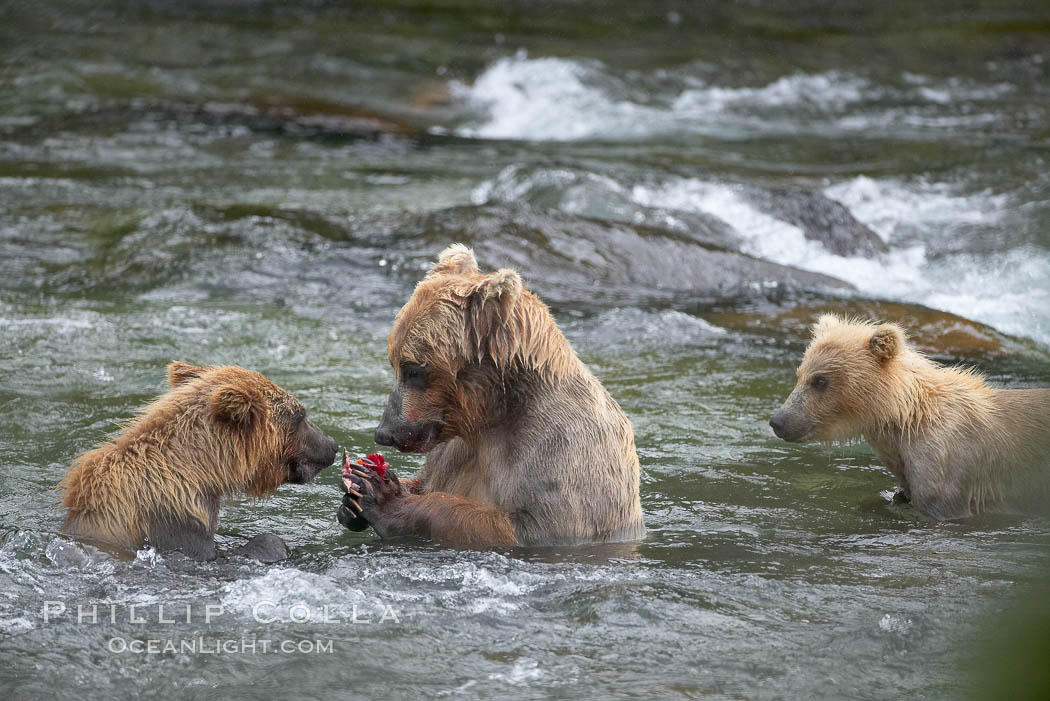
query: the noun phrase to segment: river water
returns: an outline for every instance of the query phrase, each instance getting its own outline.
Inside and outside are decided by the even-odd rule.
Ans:
[[[775,439],[765,422],[790,389],[811,321],[830,308],[904,322],[937,360],[976,365],[1000,386],[1050,384],[1050,16],[1037,2],[914,3],[887,12],[881,3],[683,3],[444,3],[68,2],[0,5],[0,584],[0,687],[18,697],[110,698],[164,691],[178,698],[342,695],[366,698],[966,698],[989,629],[1046,570],[1050,525],[1039,519],[1000,518],[934,525],[886,498],[895,483],[866,446],[789,445]],[[147,551],[125,560],[62,539],[56,484],[71,463],[161,390],[167,361],[239,364],[259,370],[300,397],[316,422],[356,455],[375,451],[372,435],[391,381],[384,342],[395,313],[442,246],[458,239],[474,245],[485,270],[512,264],[550,305],[566,335],[629,415],[636,429],[648,536],[642,543],[554,549],[461,551],[346,532],[334,521],[339,495],[335,468],[260,503],[232,499],[220,517],[220,545],[230,547],[258,532],[277,532],[295,549],[293,559],[272,567],[236,560],[197,564]],[[873,258],[837,255],[795,225],[756,206],[749,192],[803,189],[842,206],[889,247]],[[756,277],[713,289],[692,285],[711,241],[693,241],[697,227],[720,231],[722,249],[843,280],[852,290],[815,275],[798,284]],[[387,455],[400,474],[414,472],[419,456]]]

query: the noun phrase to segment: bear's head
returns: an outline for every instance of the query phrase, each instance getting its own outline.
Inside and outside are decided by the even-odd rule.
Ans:
[[[228,476],[231,481],[242,483],[246,492],[253,497],[264,497],[285,482],[304,483],[311,481],[320,471],[334,462],[338,447],[335,440],[316,427],[307,417],[305,409],[295,397],[257,372],[234,366],[216,366],[204,368],[175,361],[168,366],[168,381],[186,417],[186,430],[179,433],[180,441],[188,446],[190,455],[197,451],[223,452],[221,445],[232,444],[237,448],[227,467],[235,473]]]
[[[871,428],[887,420],[887,402],[894,402],[899,392],[899,381],[894,373],[896,362],[905,350],[906,336],[900,327],[891,323],[877,324],[825,315],[813,326],[813,338],[797,371],[797,383],[791,394],[771,418],[770,425],[778,437],[793,442],[812,440],[828,442],[858,437]]]
[[[508,369],[534,363],[541,355],[528,329],[538,314],[549,314],[544,306],[526,291],[517,272],[505,268],[490,274],[481,274],[472,250],[458,244],[447,247],[397,316],[388,340],[388,357],[395,374],[395,384],[375,435],[376,442],[407,452],[426,452],[441,442],[474,431],[504,409],[492,388],[501,387]]]

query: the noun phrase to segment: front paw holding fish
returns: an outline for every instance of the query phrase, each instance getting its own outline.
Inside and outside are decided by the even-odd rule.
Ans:
[[[389,470],[384,477],[373,471],[363,471],[353,470],[353,481],[356,500],[360,509],[360,515],[365,519],[382,535],[382,517],[385,510],[395,501],[403,497],[405,493],[398,477]]]
[[[389,465],[379,453],[357,460],[358,467],[351,467],[348,455],[344,450],[343,481],[346,489],[337,517],[340,523],[351,530],[362,531],[370,525],[375,526],[383,508],[392,501],[403,496],[405,492],[398,477],[392,472],[388,471]]]

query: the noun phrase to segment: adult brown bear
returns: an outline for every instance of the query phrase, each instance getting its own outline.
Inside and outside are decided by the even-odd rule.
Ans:
[[[397,379],[376,434],[376,442],[428,456],[416,480],[403,483],[388,472],[385,480],[367,469],[356,473],[356,490],[345,495],[338,517],[345,526],[361,514],[382,537],[416,535],[462,546],[572,543],[637,539],[645,535],[639,497],[640,469],[631,425],[621,409],[574,352],[544,304],[524,287],[518,273],[507,269],[481,275],[472,251],[459,244],[447,248],[397,316],[388,341],[388,356]]]
[[[286,482],[305,483],[335,460],[337,443],[307,420],[304,408],[292,395],[256,372],[233,366],[198,367],[174,361],[167,367],[170,390],[154,401],[114,439],[78,457],[60,484],[67,513],[63,532],[129,550],[139,549],[148,543],[160,550],[178,550],[195,559],[213,559],[216,555],[214,537],[221,497],[242,491],[253,497],[264,497]],[[254,538],[236,553],[264,561],[273,561],[288,556],[288,549],[278,537],[265,533]]]

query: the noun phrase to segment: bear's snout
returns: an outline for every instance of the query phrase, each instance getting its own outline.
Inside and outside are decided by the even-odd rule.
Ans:
[[[394,446],[394,441],[393,434],[390,429],[383,426],[380,426],[376,429],[374,439],[377,444],[385,446]]]
[[[440,422],[412,423],[399,421],[393,426],[388,422],[381,423],[375,433],[375,442],[380,445],[396,447],[400,452],[409,452],[424,453],[430,450],[435,444],[442,428]]]
[[[327,453],[331,455],[331,459],[327,460],[327,464],[334,462],[335,458],[338,453],[338,444],[336,440],[330,436],[326,436],[328,443]]]
[[[404,423],[400,417],[402,398],[399,388],[395,387],[390,396],[386,407],[381,417],[379,425],[376,430],[374,439],[377,444],[385,446],[395,446],[396,440],[396,433],[400,431]]]
[[[785,407],[781,407],[770,419],[769,423],[777,437],[790,442],[799,442],[808,438],[814,429],[814,424],[805,416],[796,411],[792,411]]]
[[[311,421],[303,420],[300,432],[300,448],[292,455],[292,459],[289,465],[287,481],[294,483],[305,483],[310,481],[322,470],[330,465],[335,461],[338,451],[338,444],[335,439],[319,429]]]
[[[443,425],[442,420],[430,421],[407,421],[402,418],[402,392],[396,385],[390,396],[388,404],[381,417],[380,423],[375,432],[375,442],[380,445],[396,447],[400,452],[426,453],[436,444]]]

